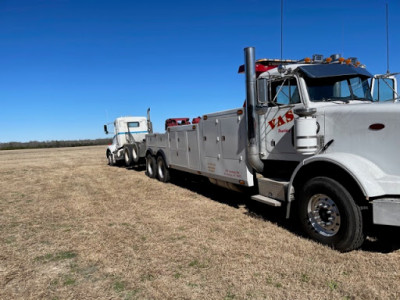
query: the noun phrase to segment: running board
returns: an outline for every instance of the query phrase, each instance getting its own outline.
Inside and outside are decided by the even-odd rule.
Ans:
[[[275,207],[280,207],[282,204],[282,202],[265,196],[259,195],[254,195],[250,197],[252,198],[251,199],[255,200],[262,203]]]

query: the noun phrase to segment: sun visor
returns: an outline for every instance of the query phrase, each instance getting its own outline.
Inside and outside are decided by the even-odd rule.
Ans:
[[[356,76],[367,77],[373,77],[366,69],[358,67],[352,65],[338,64],[321,64],[317,65],[313,65],[301,66],[297,68],[306,76],[310,78],[317,78],[338,77]]]

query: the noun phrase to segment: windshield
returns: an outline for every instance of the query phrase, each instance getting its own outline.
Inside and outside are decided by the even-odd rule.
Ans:
[[[369,84],[367,78],[355,77],[348,78],[340,77],[328,77],[326,78],[305,78],[309,95],[311,101],[343,101],[347,102],[351,100],[361,100],[372,101],[372,98]]]

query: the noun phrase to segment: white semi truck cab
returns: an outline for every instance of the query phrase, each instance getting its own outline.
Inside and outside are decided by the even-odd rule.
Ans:
[[[114,128],[114,136],[111,145],[107,146],[106,155],[109,165],[115,165],[123,162],[127,167],[139,164],[140,160],[144,158],[146,149],[145,138],[147,134],[152,132],[152,124],[150,120],[150,108],[147,112],[147,117],[137,117],[131,116],[119,117],[112,123]],[[104,128],[105,133],[108,134],[109,132],[107,124]]]
[[[325,59],[319,54],[299,61],[279,60],[255,60],[254,48],[245,48],[245,65],[238,70],[246,74],[246,101],[244,107],[203,115],[198,123],[167,128],[166,133],[146,135],[146,175],[167,182],[170,178],[172,169],[204,176],[214,183],[232,189],[239,190],[244,187],[252,187],[256,191],[251,198],[272,206],[285,206],[287,218],[296,216],[305,233],[317,241],[331,246],[341,251],[350,251],[361,246],[371,225],[377,224],[393,226],[400,226],[400,137],[400,104],[388,102],[374,102],[371,93],[371,74],[354,59],[345,60],[336,54]]]

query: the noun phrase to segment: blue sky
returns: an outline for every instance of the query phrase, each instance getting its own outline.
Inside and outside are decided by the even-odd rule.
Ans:
[[[0,0],[0,143],[12,141],[90,139],[105,137],[102,125],[120,116],[133,115],[145,115],[147,107],[151,107],[152,119],[156,131],[163,131],[165,119],[173,117],[191,117],[241,106],[245,98],[244,77],[236,72],[243,61],[243,47],[255,46],[257,58],[280,58],[280,0],[181,1],[75,0]],[[284,22],[283,57],[289,59],[300,59],[316,53],[327,55],[340,52],[344,57],[356,56],[373,73],[386,73],[386,57],[385,4],[389,3],[390,71],[400,71],[400,27],[397,16],[400,12],[400,2],[395,0],[335,1],[284,0]]]

